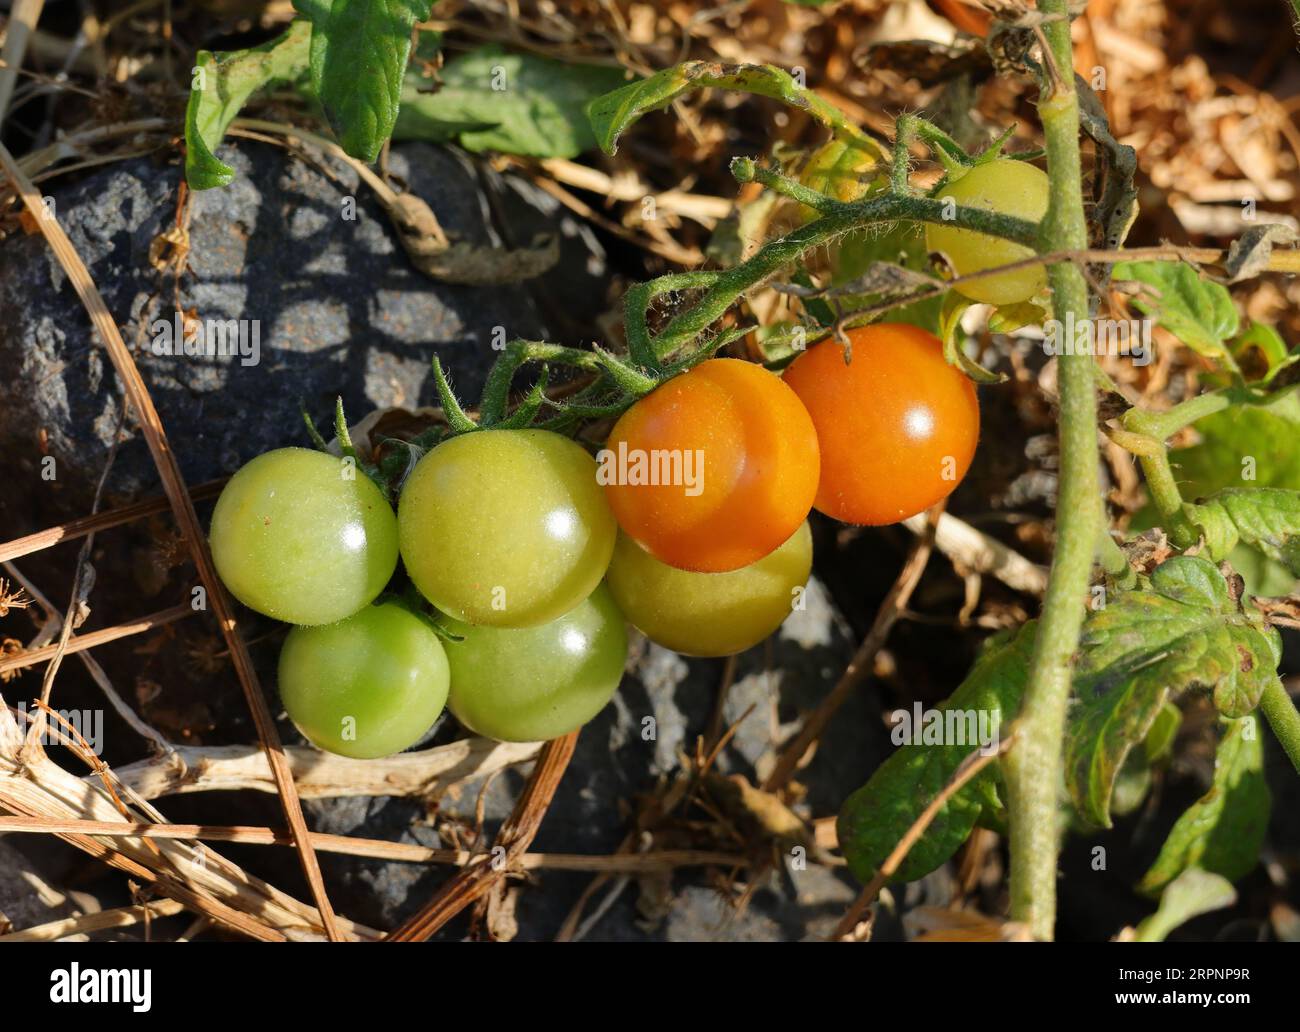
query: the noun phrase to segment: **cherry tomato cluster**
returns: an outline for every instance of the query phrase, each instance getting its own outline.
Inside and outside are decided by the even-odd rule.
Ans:
[[[812,566],[811,507],[851,524],[890,524],[945,498],[967,471],[978,437],[978,408],[971,382],[945,362],[939,340],[914,326],[875,325],[850,332],[851,351],[828,339],[799,356],[782,376],[737,359],[710,359],[668,380],[625,410],[595,458],[576,441],[544,429],[486,428],[447,438],[422,457],[402,484],[396,514],[379,487],[352,462],[324,452],[288,447],[256,457],[233,476],[216,503],[210,530],[213,558],[226,587],[248,607],[292,625],[279,658],[279,685],[286,712],[306,737],[321,748],[362,759],[389,755],[418,742],[446,707],[470,730],[505,742],[549,739],[574,730],[594,717],[614,696],[627,659],[626,621],[663,646],[694,656],[731,655],[761,642],[797,607]],[[400,559],[418,597],[386,594]]]

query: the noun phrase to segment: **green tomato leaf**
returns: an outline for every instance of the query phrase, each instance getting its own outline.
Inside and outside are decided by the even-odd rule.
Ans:
[[[922,812],[943,789],[964,759],[980,747],[970,742],[968,728],[960,745],[945,734],[941,743],[925,744],[924,727],[913,728],[915,741],[902,745],[880,766],[869,781],[846,800],[838,818],[838,839],[852,871],[863,882],[868,881]],[[1036,627],[1030,622],[1012,636],[1000,636],[989,643],[964,681],[936,713],[954,715],[954,724],[969,725],[972,714],[994,731],[1018,712]],[[996,820],[998,805],[998,776],[995,763],[981,771],[946,803],[895,873],[898,880],[915,880],[934,870],[953,855],[985,813]]]
[[[1200,354],[1217,359],[1233,370],[1237,367],[1226,342],[1238,332],[1239,317],[1229,292],[1221,285],[1202,278],[1192,267],[1183,263],[1157,261],[1118,263],[1113,270],[1113,279],[1141,282],[1155,289],[1157,297],[1137,297],[1131,302],[1139,311],[1154,318],[1158,324]]]
[[[311,85],[341,145],[349,155],[367,162],[373,162],[393,130],[399,107],[402,84],[410,51],[414,24],[430,16],[431,0],[294,0],[295,9],[312,23],[309,65]]]
[[[1186,498],[1208,497],[1221,489],[1248,486],[1273,487],[1300,490],[1300,450],[1294,445],[1300,433],[1300,392],[1284,392],[1268,405],[1237,405],[1198,421],[1194,426],[1203,440],[1194,446],[1172,452],[1170,456]]]
[[[1236,893],[1231,883],[1222,876],[1194,868],[1185,871],[1165,888],[1156,912],[1141,922],[1135,931],[1136,942],[1161,942],[1177,927],[1200,915],[1230,906],[1236,901]]]
[[[1180,709],[1172,703],[1166,703],[1158,714],[1143,741],[1143,748],[1131,750],[1120,769],[1112,795],[1110,808],[1113,816],[1125,816],[1136,811],[1144,801],[1151,783],[1153,767],[1164,759],[1171,750],[1182,718]]]
[[[571,158],[595,146],[596,140],[585,115],[587,103],[625,80],[621,69],[592,65],[563,63],[532,54],[512,53],[493,43],[449,61],[440,74],[442,86],[432,93],[419,92],[425,81],[415,74],[409,75],[402,95],[402,108],[393,134],[398,138],[443,141],[456,138],[466,149],[477,152],[490,150],[526,156]]]
[[[1197,867],[1235,881],[1255,867],[1270,815],[1271,797],[1263,770],[1263,752],[1258,718],[1254,715],[1232,721],[1218,745],[1211,789],[1177,819],[1156,860],[1137,887],[1140,892],[1155,895],[1186,870]]]
[[[1241,543],[1252,547],[1274,562],[1287,566],[1294,576],[1300,577],[1300,568],[1293,565],[1296,555],[1296,545],[1300,540],[1300,491],[1271,488],[1235,488],[1222,491],[1203,502],[1185,507],[1188,516],[1204,536],[1214,559],[1224,558]]]
[[[1153,724],[1144,741],[1144,753],[1148,763],[1154,764],[1166,758],[1172,751],[1176,736],[1182,721],[1182,712],[1174,703],[1166,703]]]
[[[1294,446],[1300,431],[1300,394],[1294,391],[1280,392],[1268,405],[1238,405],[1198,421],[1195,426],[1202,439],[1199,444],[1170,453],[1185,498],[1208,498],[1223,490],[1250,487],[1300,490],[1300,450]],[[1272,557],[1247,544],[1239,544],[1226,555],[1234,568],[1245,577],[1250,594],[1276,595],[1287,593],[1294,588],[1295,576],[1280,562],[1276,552]],[[1150,513],[1143,512],[1134,520],[1135,527],[1154,522]],[[1212,542],[1218,558],[1226,542]],[[1207,539],[1211,538],[1213,527],[1207,529]]]
[[[1124,817],[1136,811],[1141,805],[1150,787],[1152,776],[1151,765],[1143,749],[1134,749],[1129,752],[1116,777],[1110,802],[1111,815],[1115,817]]]
[[[197,55],[185,120],[186,150],[185,174],[188,185],[197,191],[227,185],[234,179],[235,171],[216,157],[215,152],[230,124],[254,91],[274,82],[298,80],[307,70],[310,23],[296,19],[283,35],[257,47],[239,51],[214,53],[201,49]]]
[[[615,154],[619,137],[642,116],[665,108],[682,95],[693,90],[715,87],[764,96],[803,110],[840,136],[853,137],[881,158],[885,156],[878,145],[853,124],[842,111],[802,85],[786,71],[773,65],[729,65],[713,62],[691,61],[665,69],[645,79],[626,85],[592,101],[588,108],[588,115],[600,146],[608,154]]]
[[[1280,638],[1255,612],[1242,609],[1216,565],[1197,556],[1174,556],[1152,572],[1150,588],[1123,592],[1105,607],[1090,614],[1084,628],[1074,676],[1075,703],[1071,711],[1066,744],[1066,781],[1078,813],[1096,826],[1110,827],[1110,802],[1118,776],[1131,749],[1145,740],[1166,704],[1177,694],[1196,689],[1212,691],[1217,708],[1227,716],[1242,717],[1255,708],[1265,687],[1274,681],[1280,654]]]

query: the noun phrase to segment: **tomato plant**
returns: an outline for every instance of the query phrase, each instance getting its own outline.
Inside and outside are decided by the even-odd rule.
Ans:
[[[609,588],[628,621],[659,645],[690,656],[723,656],[741,652],[757,644],[774,632],[800,601],[812,567],[812,534],[806,521],[787,541],[765,557],[737,570],[723,573],[699,573],[680,570],[658,560],[626,535],[620,534],[607,577]]]
[[[688,571],[721,572],[739,569],[770,553],[790,537],[808,513],[816,492],[819,464],[817,439],[811,418],[795,395],[777,376],[753,364],[734,359],[712,359],[670,379],[630,407],[613,427],[601,456],[606,495],[621,528],[659,560]]]
[[[549,623],[523,628],[474,626],[451,620],[445,621],[449,631],[462,639],[446,644],[451,674],[450,709],[459,721],[474,732],[503,741],[530,741],[554,738],[575,730],[594,717],[611,699],[622,677],[628,645],[623,617],[607,588],[602,585],[577,607]]]
[[[256,457],[234,474],[218,498],[211,521],[210,538],[213,559],[221,579],[236,598],[258,612],[291,623],[309,625],[330,623],[347,617],[375,599],[393,574],[398,556],[397,524],[392,509],[376,485],[350,461],[304,448],[282,448]]]
[[[324,750],[355,758],[376,758],[402,751],[420,739],[444,709],[449,691],[449,665],[440,639],[424,621],[398,603],[367,606],[346,620],[323,626],[293,628],[286,638],[280,655],[278,676],[280,695],[290,719],[308,739]]]
[[[979,436],[979,406],[971,380],[945,361],[939,338],[918,327],[902,323],[873,325],[848,331],[849,350],[830,338],[802,353],[787,369],[783,377],[809,411],[817,431],[821,452],[821,476],[815,503],[816,509],[843,522],[873,525],[893,523],[920,512],[948,496],[968,471]]]
[[[398,509],[401,554],[408,574],[422,594],[437,608],[461,621],[492,626],[522,627],[551,621],[575,607],[595,589],[608,567],[617,528],[597,481],[593,457],[572,440],[544,430],[494,430],[465,434],[443,442],[422,458],[403,486]]]
[[[939,198],[950,198],[958,205],[1015,216],[1033,222],[1039,221],[1047,211],[1049,184],[1046,173],[1027,162],[1005,158],[998,158],[970,168],[942,189]],[[963,277],[1032,257],[1032,248],[985,234],[940,223],[930,223],[926,229],[927,248],[945,255],[957,275]],[[1046,273],[1042,265],[1031,265],[959,283],[953,288],[973,300],[998,305],[1006,305],[1026,301],[1047,287]]]
[[[590,347],[503,340],[472,418],[433,359],[440,412],[411,439],[392,442],[371,421],[364,464],[339,410],[328,456],[288,449],[256,459],[232,479],[212,519],[212,554],[235,595],[260,611],[295,623],[281,657],[281,690],[293,720],[319,746],[362,757],[403,748],[448,703],[468,730],[510,741],[562,736],[592,718],[616,691],[627,653],[624,616],[659,645],[693,656],[732,656],[771,635],[799,601],[811,569],[810,508],[855,528],[836,534],[890,565],[902,532],[858,531],[908,518],[947,498],[971,468],[982,419],[974,386],[1006,379],[964,355],[955,329],[983,317],[986,343],[1013,363],[1018,381],[995,399],[1033,425],[1035,448],[1050,427],[1059,445],[1000,497],[1053,501],[1056,514],[1022,511],[977,530],[954,511],[914,549],[836,687],[804,710],[759,782],[710,770],[741,724],[726,725],[730,664],[708,729],[662,810],[637,807],[635,832],[714,848],[759,824],[765,841],[802,838],[815,798],[794,776],[831,749],[836,710],[880,651],[934,553],[945,553],[968,587],[958,614],[938,614],[944,596],[922,591],[929,622],[998,629],[935,711],[957,719],[907,739],[842,803],[834,848],[863,882],[919,878],[950,860],[978,826],[1006,833],[1009,880],[981,901],[1007,899],[1007,928],[1042,939],[1053,936],[1061,839],[1136,813],[1179,737],[1184,699],[1203,695],[1198,746],[1214,753],[1212,781],[1173,826],[1136,890],[1162,898],[1144,937],[1160,937],[1193,894],[1221,900],[1259,861],[1270,814],[1263,723],[1300,770],[1300,713],[1285,689],[1282,627],[1297,626],[1300,502],[1293,466],[1299,354],[1276,328],[1238,321],[1287,286],[1280,278],[1249,300],[1227,290],[1264,272],[1300,273],[1294,233],[1267,221],[1231,235],[1194,205],[1157,225],[1197,224],[1201,247],[1124,248],[1138,206],[1169,182],[1168,125],[1105,89],[1121,84],[1108,11],[1090,13],[1086,51],[1072,52],[1071,20],[1082,5],[1050,0],[994,17],[948,0],[930,2],[975,38],[872,43],[869,75],[888,68],[909,108],[915,82],[935,120],[903,113],[885,144],[827,98],[878,99],[880,82],[844,91],[824,72],[732,63],[725,50],[753,50],[761,31],[726,49],[687,32],[691,59],[634,80],[606,62],[583,69],[497,45],[498,23],[479,18],[487,46],[461,54],[454,17],[429,26],[430,1],[303,0],[281,36],[235,52],[197,54],[185,130],[186,182],[196,190],[228,183],[236,173],[216,156],[228,130],[332,150],[303,124],[332,129],[344,152],[373,161],[394,132],[543,160],[528,171],[642,210],[605,228],[635,239],[666,211],[643,243],[663,273],[626,289],[621,331]],[[703,88],[742,91],[796,110],[777,146],[729,165],[742,190],[736,219],[723,224],[707,175],[655,162],[628,193],[618,187],[628,165],[583,166],[594,143],[611,153],[634,121]],[[421,176],[360,175],[419,274],[441,281],[499,285],[535,278],[560,253],[545,236],[528,252],[494,253],[448,234],[414,189]],[[1193,199],[1224,200],[1248,177],[1265,204],[1291,196],[1294,167],[1268,162],[1268,147],[1225,155],[1230,183],[1201,168]],[[821,19],[818,0],[792,0],[808,10],[762,22],[817,42],[819,68],[852,67],[834,43],[862,38],[858,25]],[[1006,151],[1017,124],[994,136],[984,128],[1028,113],[1015,80],[1036,89],[1042,150]],[[276,82],[289,118],[234,121],[252,93]],[[735,137],[701,104],[690,154]],[[392,576],[400,544],[402,603],[370,604]],[[976,597],[977,577],[998,577],[1023,599]],[[1142,157],[1112,134],[1107,114],[1122,111],[1122,139],[1157,141]],[[1052,375],[1021,359],[1040,328]],[[543,788],[571,743],[558,743],[537,768]],[[1154,325],[1163,331],[1159,372],[1144,371]],[[39,200],[0,153],[30,215]],[[1234,99],[1256,106],[1262,65]],[[64,127],[22,125],[21,138],[51,139]],[[1198,443],[1171,458],[1169,447],[1194,426]],[[539,30],[507,21],[516,48]],[[6,640],[0,675],[24,657]],[[1193,97],[1220,74],[1198,66]],[[222,621],[229,648],[240,659],[234,622]],[[862,931],[851,909],[835,936]],[[460,887],[495,869],[473,862]],[[1222,105],[1203,104],[1196,116],[1224,118]],[[955,278],[935,279],[932,252]],[[15,604],[0,585],[0,616]]]

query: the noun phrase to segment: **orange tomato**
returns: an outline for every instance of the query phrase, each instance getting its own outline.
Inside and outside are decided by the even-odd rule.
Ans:
[[[814,505],[819,511],[849,524],[878,525],[893,523],[923,511],[949,495],[967,472],[979,438],[979,407],[972,381],[945,361],[941,340],[921,328],[906,324],[878,324],[850,330],[851,361],[846,365],[842,344],[828,338],[796,358],[783,377],[804,404],[816,425],[821,455],[821,478]]]
[[[792,390],[776,375],[755,364],[735,359],[711,359],[669,380],[630,407],[616,423],[599,458],[598,476],[620,527],[655,557],[676,568],[701,572],[727,572],[756,562],[786,542],[806,517],[815,496],[819,473],[818,443],[812,420]]]

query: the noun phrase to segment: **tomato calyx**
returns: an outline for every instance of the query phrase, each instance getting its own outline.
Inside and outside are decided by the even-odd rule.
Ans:
[[[323,439],[303,400],[299,398],[299,409],[309,437],[317,450],[329,454],[339,454],[353,464],[353,468],[365,474],[384,494],[385,498],[391,501],[394,493],[391,480],[378,465],[363,461],[352,441],[341,397],[336,397],[334,425],[338,449],[333,448]]]

